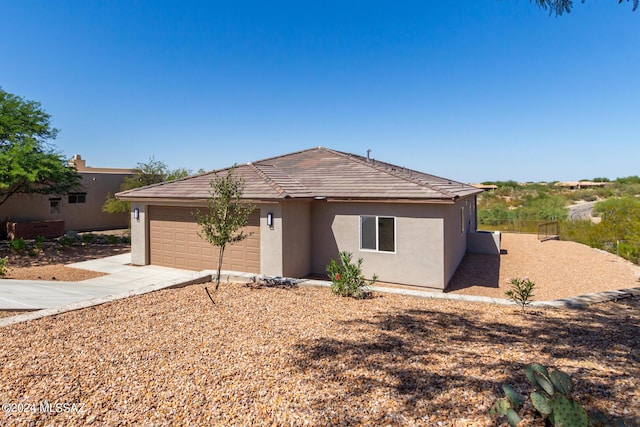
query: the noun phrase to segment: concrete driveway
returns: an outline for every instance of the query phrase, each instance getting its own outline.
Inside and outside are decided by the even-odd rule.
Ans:
[[[137,292],[152,285],[152,290],[175,286],[182,283],[195,283],[199,277],[204,282],[208,276],[191,271],[155,266],[130,266],[131,254],[127,253],[106,258],[75,263],[68,266],[72,267],[105,273],[108,275],[79,282],[0,279],[0,310],[35,310],[53,308],[65,306],[83,301],[92,300],[110,299],[105,297]]]

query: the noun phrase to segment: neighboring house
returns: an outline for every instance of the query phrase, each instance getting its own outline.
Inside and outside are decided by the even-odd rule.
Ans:
[[[39,195],[17,194],[12,197],[0,207],[0,219],[4,222],[15,222],[64,220],[64,231],[85,231],[115,229],[128,227],[129,213],[113,214],[102,212],[102,207],[105,202],[108,193],[113,194],[117,193],[125,177],[131,176],[137,171],[133,169],[123,169],[86,167],[86,161],[76,154],[69,162],[69,166],[75,166],[78,172],[82,176],[81,187],[77,192],[61,195]]]
[[[575,190],[579,189],[592,188],[600,188],[611,185],[613,184],[609,182],[603,182],[581,181],[569,181],[567,182],[559,182],[555,183],[555,186],[562,187],[566,189]]]
[[[495,185],[477,184],[470,184],[474,187],[480,189],[484,191],[488,191],[497,190],[499,186]]]
[[[363,271],[368,278],[377,273],[380,281],[443,290],[467,251],[467,234],[476,231],[476,195],[482,191],[468,185],[360,156],[320,147],[237,166],[234,174],[245,181],[243,198],[257,206],[246,227],[251,237],[225,251],[223,270],[250,272],[271,276],[300,277],[326,273],[326,265],[342,251],[353,252],[354,259],[364,258]],[[119,193],[116,197],[132,202],[132,262],[138,265],[150,264],[196,270],[215,269],[217,250],[199,236],[193,212],[205,206],[216,171]]]

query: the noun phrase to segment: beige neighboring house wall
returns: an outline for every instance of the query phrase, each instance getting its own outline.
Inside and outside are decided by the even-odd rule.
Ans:
[[[7,221],[13,222],[43,220],[65,220],[65,231],[87,231],[126,228],[128,224],[128,213],[112,214],[101,212],[108,193],[113,194],[117,193],[125,177],[135,174],[135,169],[100,168],[86,167],[86,161],[76,154],[68,164],[75,167],[82,177],[81,188],[75,193],[60,195],[34,195],[18,194],[13,196],[0,207],[0,218],[2,222]]]

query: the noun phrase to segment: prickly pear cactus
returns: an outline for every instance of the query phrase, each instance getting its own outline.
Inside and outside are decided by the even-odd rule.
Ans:
[[[546,395],[541,393],[537,391],[533,391],[530,396],[532,403],[535,409],[539,412],[544,415],[550,415],[552,412],[551,400]]]
[[[588,427],[589,423],[588,416],[583,407],[578,403],[558,393],[552,400],[552,408],[554,419],[554,425],[557,427]]]
[[[548,394],[551,396],[556,392],[554,385],[548,375],[546,375],[537,371],[533,373],[536,380],[537,385]]]
[[[550,379],[553,384],[558,391],[564,395],[569,396],[573,391],[573,381],[569,375],[559,370],[553,370],[550,374]]]
[[[541,364],[536,362],[526,366],[525,371],[527,377],[529,381],[532,385],[537,386],[537,381],[534,372],[538,372],[542,374],[547,377],[549,377],[549,373],[547,369]]]
[[[504,392],[512,407],[517,411],[523,402],[523,398],[513,389],[513,387],[507,384],[503,384],[502,388]]]
[[[508,399],[504,398],[500,399],[496,400],[490,411],[491,416],[492,415],[506,415],[507,411],[507,410],[511,408],[511,405]]]
[[[596,412],[588,415],[585,409],[576,401],[571,398],[574,388],[572,379],[568,374],[556,369],[549,372],[542,364],[534,363],[525,367],[525,372],[529,381],[537,389],[530,394],[531,402],[536,411],[544,418],[547,424],[556,427],[586,427],[607,426],[611,425],[605,416]],[[490,413],[495,416],[502,416],[506,418],[511,427],[517,427],[521,420],[520,416],[516,412],[523,402],[523,398],[510,386],[506,384],[502,386],[506,397],[497,400],[491,409]],[[618,425],[625,426],[624,423]]]

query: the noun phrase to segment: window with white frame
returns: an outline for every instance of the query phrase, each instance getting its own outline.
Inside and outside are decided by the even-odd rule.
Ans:
[[[360,249],[367,250],[385,252],[395,252],[395,217],[369,216],[360,216]]]

